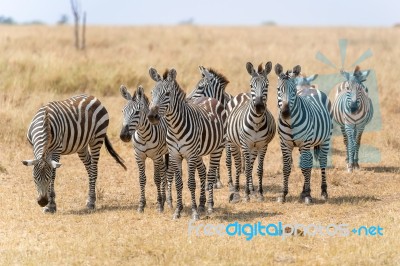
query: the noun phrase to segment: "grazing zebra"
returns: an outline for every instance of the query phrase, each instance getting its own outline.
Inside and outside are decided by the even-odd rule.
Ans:
[[[208,97],[217,99],[226,109],[227,103],[233,96],[225,91],[225,89],[229,82],[225,76],[212,69],[211,68],[207,69],[202,66],[199,66],[200,74],[201,72],[202,77],[193,90],[186,98],[192,100],[202,97]],[[222,188],[222,184],[220,180],[220,167],[217,168],[216,182],[214,188],[218,189]],[[227,148],[227,153],[230,150]]]
[[[95,187],[97,176],[99,155],[103,140],[107,149],[117,162],[126,170],[126,168],[122,160],[112,147],[106,133],[109,122],[108,112],[96,97],[84,95],[75,96],[63,101],[57,101],[51,102],[40,108],[34,117],[29,127],[27,137],[33,148],[35,160],[26,160],[21,163],[27,166],[33,166],[33,175],[38,194],[38,204],[43,207],[44,212],[56,212],[55,194],[54,187],[56,169],[62,165],[59,162],[61,155],[66,155],[76,153],[85,166],[89,177],[89,191],[86,205],[88,209],[95,209],[96,194]]]
[[[152,125],[147,118],[149,110],[149,101],[143,89],[140,85],[132,95],[128,92],[126,87],[123,84],[120,88],[121,96],[128,101],[123,109],[123,126],[120,135],[120,139],[128,143],[131,139],[134,147],[135,158],[139,169],[140,197],[138,211],[143,212],[146,204],[145,193],[146,178],[145,171],[145,162],[147,158],[152,158],[154,165],[154,181],[157,188],[157,208],[159,212],[163,211],[165,196],[165,176],[166,172],[168,151],[166,141],[167,127],[164,119],[157,125]],[[171,194],[171,184],[169,184],[168,204],[170,207],[172,203]],[[166,160],[165,162],[162,155],[166,155]]]
[[[285,74],[281,65],[277,64],[275,67],[275,72],[278,77],[278,105],[280,112],[278,122],[278,129],[283,157],[283,192],[282,197],[278,197],[278,201],[284,202],[288,193],[288,179],[291,171],[292,161],[292,152],[294,147],[298,147],[300,152],[300,167],[305,179],[301,197],[307,204],[312,203],[310,183],[311,171],[313,163],[311,149],[313,147],[315,159],[318,160],[321,168],[322,181],[321,186],[321,195],[324,200],[328,198],[326,176],[327,156],[329,151],[332,132],[332,118],[330,102],[326,95],[322,92],[318,90],[310,94],[305,93],[303,96],[298,95],[296,87],[300,77],[301,67],[299,66],[294,67],[291,74],[288,70]]]
[[[232,99],[228,104],[227,138],[231,151],[234,155],[236,172],[235,193],[231,194],[230,201],[234,203],[238,202],[240,198],[239,193],[239,178],[242,166],[241,159],[241,151],[243,152],[245,163],[246,186],[245,191],[245,200],[249,201],[249,194],[253,189],[253,183],[252,172],[254,162],[258,155],[258,166],[257,171],[259,179],[258,194],[258,198],[261,202],[264,200],[262,184],[263,170],[263,165],[265,156],[269,142],[273,139],[276,131],[276,125],[273,116],[267,108],[267,98],[269,82],[267,76],[270,72],[272,68],[272,63],[268,62],[263,70],[262,64],[260,64],[257,72],[254,68],[252,64],[248,61],[246,68],[251,77],[250,82],[251,94],[242,93]],[[232,183],[231,158],[227,158],[227,165],[230,185]]]
[[[186,100],[186,94],[180,87],[176,80],[176,69],[166,70],[162,78],[153,67],[149,71],[150,77],[157,83],[152,91],[152,100],[148,117],[150,121],[155,124],[159,122],[161,115],[165,117],[167,124],[167,144],[169,151],[171,167],[168,168],[169,173],[172,166],[175,170],[175,179],[177,194],[177,205],[173,217],[175,219],[179,218],[183,208],[182,201],[182,160],[186,159],[188,163],[188,185],[191,195],[192,219],[197,220],[199,217],[195,196],[195,190],[196,186],[195,177],[195,173],[196,167],[199,171],[201,189],[200,196],[199,211],[204,211],[206,199],[205,192],[206,174],[206,170],[201,156],[210,155],[210,165],[207,177],[207,187],[209,194],[207,205],[207,212],[212,213],[214,204],[213,197],[213,185],[215,181],[216,170],[219,164],[224,145],[224,135],[225,113],[223,105],[215,99],[205,97],[197,99],[193,102]],[[166,177],[170,178],[172,174],[168,173]]]
[[[358,65],[355,69],[353,74],[344,71],[340,71],[346,80],[338,85],[336,95],[333,106],[333,116],[335,121],[340,126],[346,148],[346,159],[348,172],[352,172],[355,169],[359,169],[358,156],[361,139],[362,134],[366,125],[370,122],[373,116],[373,107],[372,102],[368,95],[368,90],[363,83],[369,74],[369,70],[361,72]]]

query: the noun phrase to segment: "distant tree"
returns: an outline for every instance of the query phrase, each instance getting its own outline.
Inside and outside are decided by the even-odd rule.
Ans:
[[[273,21],[266,21],[262,23],[262,25],[267,26],[276,26],[276,23]]]
[[[62,14],[60,18],[57,22],[58,25],[63,25],[68,24],[69,20],[69,18],[66,14]]]
[[[80,49],[83,50],[85,49],[85,44],[86,24],[86,12],[84,12],[83,17],[83,21],[82,38],[82,42],[80,45],[79,40],[79,26],[81,14],[81,10],[79,2],[78,1],[80,0],[70,0],[72,10],[74,18],[75,26],[74,30],[75,42],[75,46],[78,51]]]
[[[179,22],[179,25],[193,25],[194,23],[194,19],[192,18],[188,18],[190,19],[183,20]]]
[[[10,17],[0,16],[0,24],[7,24],[12,25],[17,23],[13,20],[14,19]]]

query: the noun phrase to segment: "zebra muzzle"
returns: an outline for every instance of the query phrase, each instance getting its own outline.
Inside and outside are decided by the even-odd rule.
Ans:
[[[262,102],[262,97],[257,97],[255,100],[254,107],[255,105],[255,111],[258,113],[256,114],[261,114],[265,112],[265,105],[263,101]]]
[[[284,119],[288,119],[290,117],[290,113],[289,104],[287,102],[283,102],[282,105],[281,110],[281,114]]]
[[[120,135],[120,139],[125,142],[129,142],[130,141],[132,136],[131,135],[129,132],[129,128],[127,124],[126,126],[124,126],[121,130]]]
[[[42,207],[44,207],[48,204],[48,200],[47,196],[39,196],[37,200],[38,204]]]
[[[159,109],[156,105],[156,107],[152,107],[149,112],[147,116],[150,122],[150,123],[154,124],[158,124],[160,120],[160,115],[159,117],[158,110]]]

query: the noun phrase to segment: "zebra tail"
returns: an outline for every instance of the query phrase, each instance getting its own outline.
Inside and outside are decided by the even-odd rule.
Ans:
[[[320,153],[321,149],[321,146],[314,146],[314,160],[318,162],[319,160]]]
[[[107,134],[105,137],[105,145],[107,150],[116,161],[119,164],[126,170],[127,170],[127,168],[124,164],[124,160],[119,156],[113,148],[109,140]]]
[[[165,156],[165,161],[166,171],[168,169],[169,163],[169,153],[166,153]]]

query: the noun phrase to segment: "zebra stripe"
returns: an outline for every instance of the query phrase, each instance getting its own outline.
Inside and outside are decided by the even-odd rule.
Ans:
[[[170,165],[175,169],[177,197],[177,204],[173,219],[179,218],[183,208],[182,201],[182,160],[186,159],[188,163],[188,185],[191,195],[192,219],[197,220],[199,218],[195,196],[196,183],[195,182],[195,172],[196,168],[200,169],[199,173],[201,186],[200,195],[199,211],[204,210],[206,199],[205,194],[206,170],[201,156],[210,155],[210,167],[207,176],[209,197],[207,204],[209,213],[213,212],[213,185],[215,181],[216,169],[218,167],[223,149],[224,134],[225,112],[224,108],[220,102],[215,99],[205,97],[196,99],[192,102],[186,100],[186,94],[180,87],[176,80],[176,69],[166,70],[162,78],[153,67],[149,71],[150,77],[157,83],[152,91],[152,100],[148,117],[151,123],[158,123],[164,115],[167,123],[167,143],[170,156]],[[171,176],[171,171],[169,166],[167,177]]]
[[[255,159],[259,156],[257,172],[259,179],[258,194],[260,202],[264,200],[262,184],[264,158],[266,153],[269,142],[273,139],[276,131],[276,125],[273,116],[267,108],[267,98],[269,82],[267,76],[270,72],[272,67],[272,63],[268,62],[263,70],[262,64],[260,64],[257,72],[249,61],[246,65],[246,69],[251,76],[250,85],[251,90],[249,94],[243,93],[238,95],[228,102],[227,139],[230,149],[226,160],[229,178],[229,183],[232,184],[232,169],[230,152],[234,154],[236,173],[236,181],[234,186],[235,192],[230,196],[231,202],[235,203],[239,201],[239,178],[242,166],[241,157],[241,151],[243,152],[245,163],[246,186],[245,191],[245,200],[249,201],[249,195],[253,188],[252,172]]]
[[[310,184],[310,180],[312,165],[312,157],[311,148],[313,148],[315,159],[319,161],[322,176],[321,189],[321,195],[323,199],[327,199],[328,195],[327,191],[326,174],[327,156],[329,151],[332,132],[332,117],[330,105],[330,101],[324,93],[318,90],[309,88],[304,91],[301,91],[298,95],[296,86],[301,85],[302,77],[300,76],[301,66],[294,67],[292,72],[288,72],[284,73],[281,64],[275,65],[275,71],[278,77],[278,104],[280,112],[278,122],[278,130],[283,158],[283,189],[282,196],[277,200],[284,202],[288,193],[288,179],[291,171],[292,161],[292,152],[294,147],[298,147],[300,152],[300,167],[305,179],[301,197],[307,204],[312,202]]]
[[[215,70],[211,68],[206,69],[202,66],[199,66],[200,74],[201,72],[202,77],[193,90],[187,97],[188,100],[194,100],[203,97],[208,97],[217,99],[226,109],[228,101],[234,97],[226,92],[225,89],[229,82],[225,76]],[[214,188],[218,189],[222,188],[222,184],[220,180],[220,168],[218,165],[216,177],[216,182]],[[228,154],[229,150],[227,147],[226,151]]]
[[[163,212],[165,197],[166,169],[167,165],[163,158],[163,155],[169,156],[166,141],[167,127],[164,119],[157,125],[152,125],[147,118],[149,110],[149,101],[143,89],[140,85],[132,95],[128,92],[126,87],[122,85],[120,88],[121,96],[128,101],[123,109],[123,126],[120,135],[121,140],[128,142],[132,140],[135,158],[139,169],[140,197],[138,211],[143,212],[146,205],[145,190],[146,181],[145,168],[145,162],[147,158],[153,159],[154,171],[154,180],[157,190],[157,208],[159,212]],[[171,183],[168,186],[169,191],[168,200],[168,205],[172,205],[171,192]]]
[[[340,71],[347,80],[337,85],[337,92],[333,106],[333,116],[336,123],[340,126],[342,134],[344,138],[344,142],[346,149],[346,159],[348,172],[351,172],[355,169],[359,169],[358,158],[359,151],[362,134],[366,125],[372,120],[373,114],[373,107],[372,102],[368,95],[368,90],[363,83],[369,74],[369,70],[361,72],[359,67],[357,66],[353,74],[346,72]]]
[[[107,129],[109,122],[108,112],[96,97],[84,95],[75,96],[63,101],[59,101],[51,102],[40,108],[34,117],[29,127],[27,135],[28,140],[33,147],[33,150],[35,159],[23,161],[23,164],[29,166],[33,165],[33,175],[38,194],[38,204],[43,207],[44,212],[56,212],[54,184],[56,169],[62,165],[59,162],[61,155],[76,153],[84,164],[89,176],[89,191],[86,205],[88,209],[95,209],[96,194],[95,187],[97,176],[97,164],[99,159],[101,146],[105,141],[106,148],[118,163],[126,169],[123,161],[113,149],[106,134]]]

